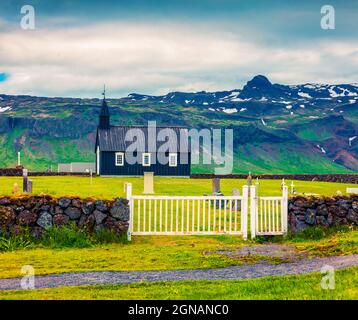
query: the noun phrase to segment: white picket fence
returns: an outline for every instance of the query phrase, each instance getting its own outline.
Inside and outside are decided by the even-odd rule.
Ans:
[[[258,235],[278,235],[286,233],[287,229],[287,187],[283,186],[283,194],[279,197],[256,197],[256,186],[244,186],[242,190],[242,196],[164,196],[132,195],[132,184],[126,184],[126,191],[130,209],[130,216],[128,236],[129,241],[132,235],[216,235],[221,234],[242,235],[245,240],[247,239],[249,222],[249,207],[250,209],[250,227],[251,239]]]

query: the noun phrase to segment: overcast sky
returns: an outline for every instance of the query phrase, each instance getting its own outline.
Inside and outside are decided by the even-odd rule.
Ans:
[[[341,83],[358,82],[358,0],[334,1],[303,0],[299,1],[239,0],[116,0],[89,1],[51,0],[0,0],[0,94],[25,94],[49,96],[99,97],[104,83],[106,83],[109,97],[121,97],[133,92],[149,94],[163,94],[173,91],[213,91],[240,88],[257,73],[265,75],[274,83],[294,84],[311,82],[330,83]],[[336,15],[336,30],[321,30],[321,7],[326,4],[334,5]],[[25,3],[35,7],[35,30],[23,30],[20,25],[21,16],[20,9]]]

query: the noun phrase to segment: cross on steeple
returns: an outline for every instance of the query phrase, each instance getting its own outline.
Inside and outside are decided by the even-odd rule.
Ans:
[[[106,85],[104,83],[104,89],[102,94],[104,97],[105,100],[106,89]]]
[[[99,118],[99,128],[102,129],[110,129],[110,118],[109,109],[107,104],[105,95],[106,93],[106,88],[104,84],[104,89],[102,95],[104,96],[103,100]]]

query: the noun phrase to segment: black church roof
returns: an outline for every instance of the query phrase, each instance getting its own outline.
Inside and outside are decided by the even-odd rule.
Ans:
[[[144,152],[148,152],[148,126],[110,126],[110,129],[102,129],[98,128],[96,147],[99,146],[100,151],[125,151],[137,138],[139,143],[144,147]],[[169,127],[158,126],[156,129],[156,137],[157,137],[159,131],[166,129],[170,129],[173,131],[162,131],[164,141],[160,141],[156,138],[156,149],[158,152],[159,147],[168,141],[169,141],[169,152],[180,152],[180,141],[182,141],[182,152],[190,152],[188,128],[177,126],[167,126]],[[173,138],[168,140],[165,133],[174,134],[177,138],[177,143],[173,142]],[[125,141],[126,136],[129,141]]]

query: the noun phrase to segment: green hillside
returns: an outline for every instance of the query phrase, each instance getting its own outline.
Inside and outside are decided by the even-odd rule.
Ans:
[[[358,132],[358,118],[356,109],[350,109],[347,118],[337,113],[318,118],[319,111],[314,108],[303,112],[300,108],[293,116],[286,108],[279,108],[266,102],[251,103],[253,109],[245,115],[240,112],[228,113],[202,105],[186,105],[175,103],[165,103],[140,99],[121,98],[123,99],[108,99],[112,124],[145,125],[150,121],[156,120],[158,125],[179,125],[197,129],[208,128],[234,129],[234,164],[233,173],[244,173],[251,171],[258,174],[265,173],[349,173],[358,171],[358,146],[348,146],[348,138]],[[21,151],[23,164],[31,170],[42,171],[52,167],[56,171],[58,163],[82,162],[95,162],[94,152],[95,136],[101,103],[99,99],[42,98],[22,96],[0,96],[0,108],[11,106],[9,110],[0,113],[0,167],[14,167],[17,162],[17,152]],[[213,166],[201,165],[193,165],[192,173],[213,172]],[[270,110],[262,117],[262,110]]]

